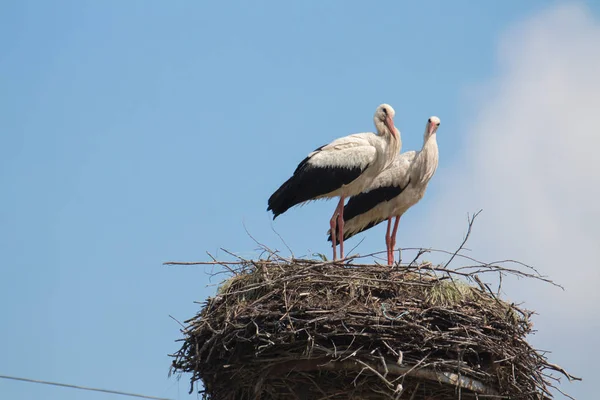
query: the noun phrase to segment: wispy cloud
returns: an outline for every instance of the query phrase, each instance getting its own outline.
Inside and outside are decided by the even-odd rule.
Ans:
[[[571,319],[600,314],[598,283],[600,276],[600,98],[600,24],[585,7],[575,4],[558,6],[518,24],[502,37],[499,44],[497,73],[492,81],[476,90],[478,102],[466,126],[466,138],[464,152],[457,165],[441,167],[436,177],[441,187],[433,204],[432,222],[453,228],[439,231],[433,241],[447,247],[464,231],[465,214],[483,207],[484,212],[474,228],[473,239],[468,245],[479,255],[486,259],[510,257],[535,265],[545,274],[566,287],[565,292],[541,285],[523,282],[513,285],[518,291],[514,300],[525,300],[534,306]]]

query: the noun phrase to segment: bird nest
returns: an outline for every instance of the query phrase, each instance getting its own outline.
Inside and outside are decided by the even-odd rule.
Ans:
[[[531,312],[503,300],[477,277],[479,273],[489,271],[529,276],[536,276],[489,264],[455,270],[418,261],[393,267],[311,260],[272,258],[272,253],[268,259],[257,261],[243,260],[222,264],[234,274],[221,284],[215,297],[208,298],[199,314],[186,322],[182,347],[173,355],[172,372],[191,373],[191,392],[196,382],[201,380],[205,399],[231,400],[254,399],[485,399],[550,399],[557,380],[553,373],[558,372],[572,379],[562,368],[548,362],[544,354],[534,349],[525,339],[532,331]]]

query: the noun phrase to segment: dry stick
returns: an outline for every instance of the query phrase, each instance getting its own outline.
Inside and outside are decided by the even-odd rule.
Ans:
[[[417,383],[410,398],[410,400],[414,400],[414,398],[421,384],[420,382],[418,383]]]
[[[290,315],[290,308],[288,303],[287,292],[287,283],[284,283],[283,296],[285,304],[286,312],[279,320],[283,320],[287,315],[287,318],[291,328],[295,331],[295,329],[292,321]]]
[[[349,262],[356,259],[361,259],[369,257],[374,258],[378,258],[382,260],[384,259],[381,257],[374,257],[387,252],[385,251],[379,251],[377,252],[370,253],[366,255],[364,255],[362,256],[358,254],[350,257],[347,257],[346,260],[347,261]],[[368,264],[371,265],[372,267],[372,264]]]
[[[245,224],[245,222],[242,222],[244,229],[246,233],[255,243],[258,247],[264,251],[262,252],[267,252],[271,255],[277,255],[278,251],[279,250],[272,250],[262,243],[257,240],[253,235],[251,235],[247,228]]]
[[[514,274],[518,276],[532,277],[533,278],[539,279],[539,276],[528,274],[518,270],[508,269],[501,266],[486,264],[472,267],[475,271],[459,272],[453,271],[444,267],[434,267],[431,265],[426,266],[412,267],[413,270],[419,268],[433,272],[437,271],[467,277],[473,277],[476,272],[505,272]],[[272,285],[274,282],[281,283],[291,282],[297,279],[306,279],[302,277],[313,276],[321,276],[322,272],[317,268],[334,265],[334,262],[326,262],[320,263],[309,260],[296,260],[297,263],[304,266],[299,270],[295,271],[296,273],[292,276],[275,278],[271,283]],[[259,261],[260,265],[276,267],[281,265],[281,263],[273,261]],[[241,293],[246,291],[265,286],[265,282],[261,284],[255,285],[251,288],[246,287],[245,289],[237,292],[227,293],[229,295],[237,293]],[[233,262],[226,264],[233,265],[240,265],[244,266],[248,262]],[[565,370],[556,368],[552,368],[553,364],[546,364],[549,368],[560,372]],[[453,253],[453,257],[463,257],[463,255],[459,254],[460,248],[457,252]],[[347,262],[345,265],[356,269],[356,265],[350,265]],[[223,264],[220,262],[214,262],[212,263],[204,263],[207,264]],[[351,346],[345,350],[344,353],[351,351]],[[457,342],[468,346],[468,342]],[[353,352],[351,356],[356,354],[361,348]],[[524,373],[519,370],[517,375],[520,376]],[[424,253],[428,250],[418,249]],[[378,271],[379,269],[371,267],[374,271]],[[314,346],[314,338],[311,337],[311,340]],[[323,283],[330,283],[329,281],[323,280]],[[289,261],[277,256],[278,258],[289,262]],[[354,341],[357,335],[352,335]],[[466,373],[471,373],[473,372],[469,369]],[[543,386],[538,388],[544,390]],[[310,337],[310,333],[307,330],[307,333]],[[362,367],[361,373],[365,370]],[[425,365],[434,365],[430,363]],[[326,275],[330,278],[334,277]],[[449,338],[453,338],[451,334]],[[254,261],[253,264],[257,265]],[[548,384],[553,387],[549,382]],[[350,275],[351,278],[354,275]]]
[[[414,264],[415,264],[422,255],[427,253],[430,251],[423,249],[419,249],[418,253],[417,254],[413,260],[409,263],[407,267],[409,268]]]
[[[413,370],[417,369],[420,365],[424,363],[424,362],[431,354],[431,352],[429,352],[426,356],[421,359],[406,372],[398,377],[403,380],[401,381],[404,382],[404,380],[405,376],[410,374]]]
[[[291,249],[281,235],[275,229],[272,223],[271,224],[271,229],[279,238],[290,253],[292,259],[295,258],[293,251]],[[248,232],[245,226],[244,224],[244,227],[246,230]]]
[[[461,270],[479,268],[475,273],[494,272],[500,271],[540,280],[562,288],[561,286],[543,276],[534,268],[521,262],[514,260],[507,260],[495,261],[491,263],[486,263],[471,257],[465,255],[438,249],[408,248],[403,248],[404,251],[415,250],[421,253],[407,266],[402,266],[409,269],[422,254],[429,252],[437,252],[445,254],[450,254],[454,256],[470,260],[479,264],[475,266],[464,266],[451,270],[455,273]],[[219,261],[205,262],[180,262],[170,261],[162,263],[165,265],[221,265],[224,263]],[[534,271],[537,275],[528,274],[518,270],[502,267],[497,264],[504,264],[506,263],[514,263],[525,267]],[[356,259],[361,259],[374,256],[383,253],[383,251],[368,254],[363,256],[357,255],[347,258],[349,262]],[[291,262],[317,263],[313,260],[303,260],[292,259]],[[227,262],[228,265],[246,265],[245,261],[238,261],[236,262]],[[319,264],[321,266],[333,264],[333,260]],[[448,270],[439,267],[434,270],[447,273]],[[352,264],[352,266],[359,266],[363,265],[372,266],[372,264]],[[267,249],[270,254],[276,255],[274,251]],[[277,256],[289,263],[290,261]],[[463,275],[468,277],[468,274]],[[421,265],[419,268],[423,268]]]
[[[561,367],[555,364],[550,363],[546,361],[546,366],[553,370],[554,370],[563,374],[569,381],[573,381],[573,380],[577,381],[581,381],[583,379],[582,378],[574,376],[568,373]]]
[[[449,372],[437,372],[433,370],[425,369],[420,369],[414,370],[408,367],[402,367],[395,364],[388,364],[387,366],[390,373],[396,375],[402,375],[406,374],[411,376],[417,378],[455,385],[459,386],[477,393],[500,397],[496,391],[484,385],[481,381],[468,377],[462,376]],[[393,388],[393,385],[378,372],[383,368],[376,365],[370,366],[359,359],[355,360],[338,361],[331,363],[316,365],[317,369],[331,370],[336,371],[340,369],[349,370],[357,370],[359,367],[361,371],[368,369],[375,373],[387,384]],[[362,364],[363,368],[360,368],[357,364]]]
[[[219,249],[230,255],[236,258],[242,262],[247,263],[251,262],[250,261],[243,258],[244,257],[239,256],[236,254],[224,248],[221,248]]]
[[[250,233],[247,228],[244,221],[242,224],[247,235],[260,247],[266,249],[268,249],[268,247],[261,243],[252,235]]]
[[[163,262],[163,265],[221,265],[224,263],[221,261],[214,261],[208,262],[210,261],[194,262],[183,262],[169,261],[167,262]],[[240,265],[245,264],[242,262],[227,262],[228,265]]]
[[[460,248],[454,252],[449,252],[444,250],[416,248],[405,248],[401,250],[417,250],[418,253],[414,260],[406,266],[401,266],[405,268],[412,268],[421,255],[430,252],[438,252],[452,255],[453,258],[458,257],[467,259],[478,263],[481,265],[458,268],[454,270],[450,270],[444,267],[438,267],[430,270],[442,272],[449,275],[449,270],[453,273],[461,269],[470,268],[481,268],[474,273],[492,272],[497,271],[499,267],[504,271],[512,273],[515,271],[493,264],[508,263],[515,263],[526,267],[533,270],[537,275],[526,274],[521,271],[516,272],[516,274],[541,280],[562,288],[563,287],[546,278],[541,275],[532,267],[520,262],[513,260],[505,260],[492,263],[485,263],[468,256],[457,253],[461,250]],[[354,256],[353,259],[357,259],[373,257],[384,252],[377,252],[361,256]],[[417,270],[425,266],[416,266]],[[466,277],[472,275],[471,273],[463,275]],[[462,246],[464,247],[464,242]]]
[[[460,246],[459,247],[450,258],[444,266],[445,269],[452,261],[456,256],[464,247],[471,233],[472,227],[476,218],[483,210],[481,208],[479,211],[474,214],[472,218],[471,219],[468,215],[467,217],[468,221],[468,227],[467,232]]]
[[[497,297],[499,297],[501,293],[502,284],[503,280],[503,273],[500,271],[498,272],[499,276],[499,280],[497,292]]]
[[[184,330],[186,329],[185,325],[179,321],[171,315],[169,315],[169,317],[179,324]]]
[[[535,268],[529,265],[519,261],[510,259],[503,260],[499,260],[488,263],[482,261],[466,255],[439,249],[431,248],[426,249],[420,248],[412,248],[401,248],[401,250],[406,251],[417,251],[432,252],[446,254],[472,261],[476,263],[481,265],[488,266],[499,264],[506,264],[511,263],[519,265],[524,267],[530,269],[535,272],[537,277],[545,278],[545,276],[541,275]],[[362,256],[353,257],[357,259],[365,258],[384,253],[384,251],[380,251]],[[459,270],[467,268],[472,268],[472,266],[464,266],[453,269],[455,270]]]
[[[347,253],[349,253],[351,254],[354,250],[360,246],[365,239],[365,237],[364,237]],[[349,257],[347,257],[347,260],[350,261],[353,259],[353,256]]]
[[[225,263],[221,262],[218,264],[222,266],[225,268],[236,277],[237,273]],[[211,254],[208,252],[206,252],[212,260],[216,262],[217,261],[215,257]]]
[[[462,273],[455,270],[450,270],[446,268],[421,265],[416,267],[419,270],[429,270],[433,272],[437,271],[449,274],[449,273],[463,276],[469,278],[473,278],[476,273],[482,273],[495,271],[498,272],[510,273],[515,275],[539,279],[556,285],[555,283],[547,279],[520,271],[499,266],[473,266],[473,268],[482,267],[478,270]],[[298,272],[303,272],[318,267],[332,264],[334,262],[322,262],[324,263],[310,264]],[[247,287],[246,290],[242,290],[238,292],[227,293],[228,295],[247,291],[263,286],[261,284],[250,287]],[[244,264],[244,262],[231,262],[230,265],[234,265]],[[217,264],[222,265],[225,263],[216,261],[208,264]],[[424,253],[424,249],[420,249],[420,253]],[[491,289],[487,288],[489,292]],[[290,280],[289,278],[285,280]]]
[[[258,241],[253,235],[251,235],[246,226],[244,222],[243,224],[244,230],[245,230],[247,234],[259,247],[263,249],[271,255],[276,257],[283,261],[289,262],[290,261],[278,255],[278,251],[274,251],[272,250],[267,246]],[[283,239],[282,240],[292,255],[292,260],[294,256],[292,252]]]
[[[503,267],[499,265],[482,265],[478,266],[473,266],[467,267],[473,269],[468,273],[472,275],[483,273],[501,272],[501,273],[514,275],[518,277],[522,277],[534,279],[551,284],[563,290],[564,290],[564,287],[560,285],[545,277],[531,274],[518,270],[510,268]],[[448,270],[454,273],[458,273],[458,269],[454,270]]]
[[[504,267],[500,265],[482,264],[482,265],[462,267],[463,268],[450,269],[441,266],[437,267],[430,265],[410,266],[402,266],[406,269],[423,269],[435,272],[435,271],[453,274],[468,277],[472,277],[477,274],[495,272],[500,272],[514,275],[518,277],[524,277],[539,280],[556,286],[564,290],[562,286],[545,277],[528,273],[515,269]],[[468,272],[458,272],[464,269],[473,269]]]
[[[381,361],[384,368],[384,377],[387,377],[389,371],[388,371],[386,363],[384,357],[381,353],[380,349],[378,347],[377,349],[378,357]]]
[[[549,385],[553,388],[559,392],[566,397],[567,397],[572,400],[576,400],[575,398],[562,391],[561,389],[556,386],[552,385]]]
[[[399,360],[401,360],[399,353],[395,350],[384,340],[382,340],[382,342],[395,356],[399,357]],[[397,360],[397,364],[401,365],[402,362],[400,361],[398,362]]]
[[[374,368],[359,359],[354,360],[359,363],[371,371],[383,381],[389,388],[393,388],[394,387],[392,383],[387,380],[384,375],[383,375],[377,371],[376,367]],[[384,372],[387,376],[388,371],[388,368],[387,368],[384,363],[385,370],[384,368]]]

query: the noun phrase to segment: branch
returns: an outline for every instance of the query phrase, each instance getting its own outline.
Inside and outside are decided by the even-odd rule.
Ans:
[[[456,256],[464,247],[464,246],[467,242],[471,233],[472,227],[476,218],[483,210],[481,208],[479,211],[474,214],[472,218],[468,216],[467,215],[468,221],[468,229],[466,234],[460,246],[459,247],[450,258],[446,264],[444,266],[445,269],[452,261]]]

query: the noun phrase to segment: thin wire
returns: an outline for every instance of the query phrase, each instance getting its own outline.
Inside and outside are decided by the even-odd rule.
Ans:
[[[0,375],[0,379],[5,379],[21,381],[42,384],[58,386],[64,387],[84,390],[101,392],[121,395],[142,398],[156,400],[172,400],[170,399],[143,395],[123,392],[112,390],[93,388],[81,386],[53,382],[16,377],[10,376]]]

